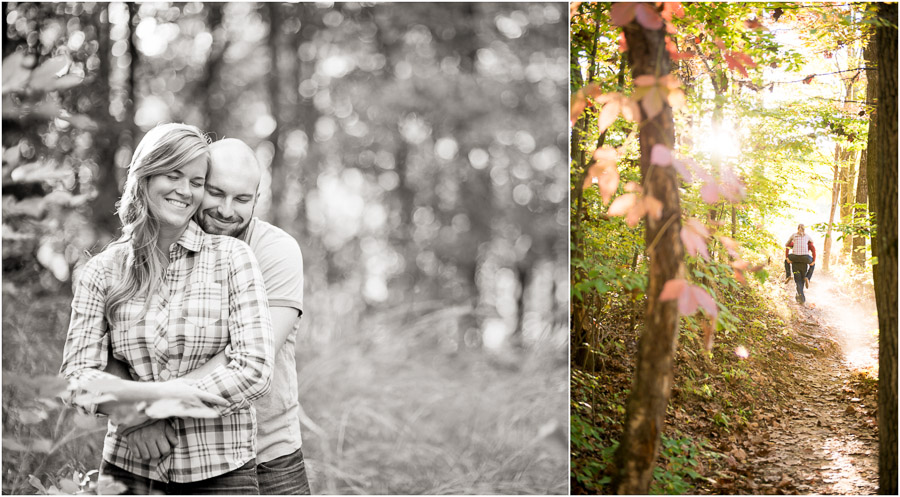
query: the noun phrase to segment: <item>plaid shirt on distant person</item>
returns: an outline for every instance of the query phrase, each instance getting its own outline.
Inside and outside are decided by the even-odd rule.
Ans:
[[[785,245],[786,249],[785,254],[786,259],[789,253],[792,253],[796,255],[811,255],[814,261],[815,259],[815,247],[810,237],[806,234],[794,233],[788,240]]]
[[[144,298],[130,300],[116,310],[115,323],[110,329],[104,315],[107,291],[121,275],[126,248],[121,245],[113,246],[91,259],[80,272],[72,305],[72,314],[61,371],[66,377],[82,381],[110,376],[104,372],[110,345],[114,357],[128,364],[132,379],[139,381],[165,381],[183,376],[224,350],[229,360],[228,367],[221,366],[198,382],[197,387],[231,401],[229,406],[216,408],[224,417],[213,419],[169,418],[178,433],[179,441],[173,452],[159,460],[141,461],[128,448],[126,441],[117,435],[111,422],[104,444],[103,459],[137,475],[160,481],[186,483],[211,478],[241,467],[256,456],[256,413],[250,402],[268,392],[274,358],[272,326],[262,277],[255,258],[247,245],[232,237],[208,235],[192,220],[181,238],[170,250],[170,264],[157,294],[153,296],[146,317],[136,319],[144,305]],[[96,405],[80,405],[89,410],[96,410]]]

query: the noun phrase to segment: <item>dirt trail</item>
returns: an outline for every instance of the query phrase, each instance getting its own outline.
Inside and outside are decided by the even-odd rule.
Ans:
[[[785,297],[796,312],[792,324],[794,346],[791,351],[794,360],[789,373],[793,381],[783,381],[788,401],[774,411],[763,415],[760,434],[751,437],[752,446],[747,455],[747,467],[752,468],[752,493],[775,494],[877,494],[877,439],[874,398],[870,395],[860,395],[850,381],[852,372],[877,363],[877,340],[872,332],[878,326],[873,304],[856,302],[842,291],[838,283],[824,274],[817,274],[807,292],[807,303],[802,306],[793,302],[793,283],[785,287]]]

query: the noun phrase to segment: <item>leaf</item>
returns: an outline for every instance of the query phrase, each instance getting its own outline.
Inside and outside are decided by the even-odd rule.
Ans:
[[[72,495],[77,493],[81,490],[78,484],[71,480],[63,479],[59,481],[60,490],[66,494]]]
[[[662,167],[667,167],[672,165],[672,156],[671,149],[665,145],[658,143],[652,146],[650,160],[651,165],[656,165]]]
[[[723,56],[727,64],[730,69],[735,70],[741,73],[745,78],[749,77],[748,73],[742,64],[735,58],[728,53],[723,53]]]
[[[659,87],[654,86],[645,94],[641,100],[641,105],[645,112],[648,120],[653,118],[662,112],[664,107],[665,97]]]
[[[598,185],[604,204],[608,203],[617,190],[620,179],[619,173],[615,165],[606,165],[598,178]]]
[[[629,212],[636,204],[638,198],[636,194],[628,193],[620,196],[615,199],[610,206],[607,212],[608,215],[613,216],[621,216]]]
[[[68,280],[70,273],[70,269],[67,260],[63,254],[55,250],[52,243],[44,242],[38,249],[36,255],[38,262],[50,271],[59,281],[64,282]]]
[[[638,23],[645,28],[649,30],[659,30],[663,25],[663,20],[659,13],[651,5],[644,3],[637,3],[634,14]]]
[[[802,80],[803,84],[810,84],[815,76],[815,74],[813,74],[808,76]]]
[[[702,307],[711,317],[715,319],[718,313],[718,309],[713,299],[706,290],[698,286],[691,285],[691,291],[694,293],[694,297],[697,301],[700,307]]]
[[[24,51],[17,51],[4,59],[2,66],[2,94],[18,92],[23,90],[30,76],[32,71],[26,67],[26,56]],[[28,58],[33,58],[33,56],[28,56]]]
[[[587,100],[582,90],[578,90],[571,96],[570,113],[570,121],[573,126],[586,108]]]
[[[47,91],[54,84],[55,80],[65,75],[71,63],[71,58],[66,54],[62,54],[51,58],[45,61],[33,70],[28,86],[40,91]]]
[[[30,449],[35,452],[39,453],[48,454],[51,452],[53,445],[51,441],[45,438],[38,437],[33,440],[29,445]]]
[[[621,111],[622,117],[631,122],[637,122],[640,118],[640,111],[638,102],[632,97],[630,97],[622,101]]]
[[[703,201],[709,204],[713,204],[719,200],[719,194],[717,186],[712,182],[706,182],[701,188],[701,197]]]
[[[707,245],[707,239],[709,235],[707,228],[699,221],[695,219],[688,219],[680,232],[680,237],[685,248],[688,253],[693,256],[702,256],[704,259],[709,260],[709,255]]]
[[[681,176],[686,183],[692,182],[693,178],[691,173],[687,166],[689,162],[688,160],[673,158],[672,165]]]
[[[4,451],[10,451],[25,452],[29,451],[28,447],[27,447],[15,439],[3,437],[2,440],[2,447]]]
[[[604,105],[598,117],[598,132],[601,133],[605,131],[616,119],[619,113],[621,106],[619,99],[613,99]]]
[[[642,87],[655,86],[657,83],[657,79],[654,75],[645,74],[638,77],[634,79],[634,86],[638,87]]]
[[[38,478],[33,475],[28,475],[28,482],[35,488],[39,490],[43,494],[47,496],[48,492],[47,490]]]
[[[676,88],[669,91],[667,99],[670,106],[674,109],[680,108],[686,104],[686,98],[684,92],[680,89]]]
[[[127,485],[120,481],[116,480],[112,480],[104,478],[104,479],[98,481],[97,493],[101,495],[118,495],[126,493],[129,490]]]
[[[662,216],[662,210],[663,206],[662,202],[651,196],[648,195],[643,198],[644,209],[649,217],[655,220],[659,220]]]
[[[86,115],[80,114],[72,114],[64,111],[57,117],[70,123],[77,128],[86,131],[96,131],[100,128],[95,121]]]
[[[84,81],[84,77],[76,74],[67,74],[63,76],[50,81],[48,85],[46,86],[45,91],[59,91],[68,89],[79,85]]]
[[[739,258],[738,250],[739,246],[736,241],[726,236],[719,236],[718,239],[723,245],[726,249],[731,257],[735,258]]]
[[[221,416],[215,409],[205,406],[199,405],[192,405],[178,399],[161,399],[150,404],[144,411],[146,415],[152,418],[185,417],[213,419]]]
[[[659,297],[659,301],[665,301],[675,299],[681,294],[687,285],[687,281],[683,279],[674,279],[666,282]]]
[[[630,23],[635,17],[636,3],[628,3],[618,2],[612,4],[610,11],[610,19],[613,25],[620,26],[624,26]]]
[[[662,15],[663,18],[668,21],[671,21],[673,15],[679,18],[683,18],[684,14],[684,10],[681,2],[663,2]]]

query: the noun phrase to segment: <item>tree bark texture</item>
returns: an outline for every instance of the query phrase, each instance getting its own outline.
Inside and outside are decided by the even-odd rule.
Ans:
[[[839,181],[839,166],[838,162],[841,154],[841,149],[839,145],[835,145],[835,163],[833,167],[834,176],[832,186],[832,200],[829,215],[829,220],[826,234],[824,242],[823,255],[822,259],[824,271],[828,271],[831,257],[832,237],[832,227],[834,222],[834,218],[840,190]]]
[[[888,22],[889,26],[880,26],[875,30],[878,41],[877,61],[879,69],[877,113],[878,181],[873,183],[878,190],[876,208],[878,221],[877,230],[877,263],[873,269],[878,275],[876,282],[876,300],[879,324],[879,401],[878,414],[879,436],[879,493],[887,495],[897,495],[898,490],[897,455],[898,446],[897,431],[897,387],[897,222],[897,177],[898,171],[897,152],[897,72],[897,4],[878,4],[877,9],[880,18]]]
[[[663,202],[661,219],[645,218],[645,237],[650,268],[644,329],[639,342],[634,381],[627,404],[624,431],[616,456],[618,471],[614,484],[617,494],[647,494],[664,425],[664,418],[673,382],[673,364],[678,332],[679,317],[675,300],[660,303],[659,299],[664,283],[682,274],[684,250],[679,236],[681,225],[681,214],[677,177],[673,168],[654,168],[650,163],[650,151],[655,144],[674,146],[674,126],[671,108],[664,104],[663,112],[653,118],[642,122],[640,130],[641,168],[643,192]],[[659,78],[671,71],[671,62],[665,49],[665,30],[650,31],[633,22],[624,27],[633,77],[649,74]]]
[[[873,154],[871,162],[875,162],[875,150],[874,146],[875,136],[875,120],[871,117],[872,105],[876,98],[877,71],[875,71],[875,37],[871,36],[864,51],[865,65],[867,69],[866,74],[866,112],[870,115],[867,145],[861,152],[856,193],[856,204],[866,204],[870,202],[868,179],[869,175],[869,155]],[[855,237],[852,244],[853,248],[851,259],[854,265],[860,267],[864,266],[866,259],[866,237]],[[858,221],[867,217],[871,207],[855,209],[854,219]]]

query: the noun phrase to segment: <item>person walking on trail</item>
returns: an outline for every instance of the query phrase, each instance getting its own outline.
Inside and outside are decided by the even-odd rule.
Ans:
[[[787,241],[785,245],[785,282],[790,281],[793,272],[793,278],[796,284],[797,292],[796,299],[801,303],[805,303],[804,287],[809,288],[809,281],[812,277],[814,271],[816,254],[815,247],[811,238],[805,232],[805,226],[802,224],[798,224],[797,231]]]

